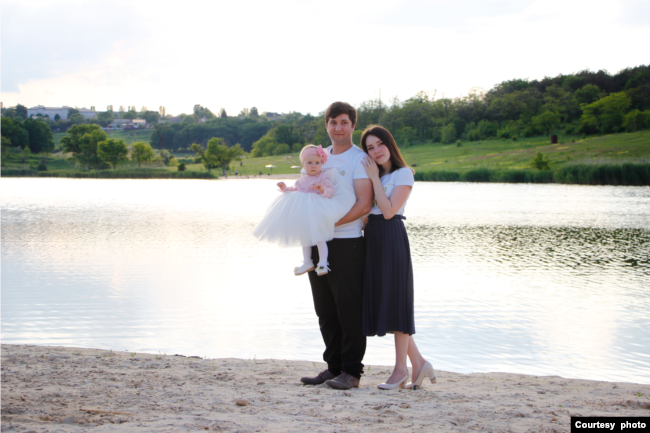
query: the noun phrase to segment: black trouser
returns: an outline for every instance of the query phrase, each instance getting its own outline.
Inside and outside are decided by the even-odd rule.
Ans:
[[[344,239],[334,239],[328,243],[328,259],[330,271],[325,275],[318,277],[315,271],[309,272],[309,276],[316,313],[319,319],[320,330],[326,347],[323,358],[332,374],[339,375],[342,371],[359,379],[363,373],[362,361],[366,350],[366,338],[361,331],[362,297],[362,285],[365,256],[364,237]],[[319,263],[318,249],[314,246],[312,250],[313,263]]]

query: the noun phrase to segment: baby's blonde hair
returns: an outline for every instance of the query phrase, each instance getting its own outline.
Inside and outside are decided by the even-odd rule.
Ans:
[[[304,154],[305,150],[312,148],[317,148],[319,147],[313,144],[306,144],[302,149],[299,157],[301,161],[301,165],[303,164],[304,160]]]

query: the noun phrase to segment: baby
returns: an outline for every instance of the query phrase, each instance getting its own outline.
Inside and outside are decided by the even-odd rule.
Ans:
[[[288,187],[283,181],[276,184],[283,194],[274,201],[253,233],[256,237],[283,245],[301,245],[303,250],[303,264],[293,269],[295,275],[302,275],[315,269],[318,277],[328,273],[328,250],[326,242],[333,238],[334,224],[347,213],[354,203],[355,197],[352,187],[342,180],[337,170],[322,171],[322,166],[328,159],[328,152],[321,147],[310,144],[304,147],[300,154],[300,159],[306,174],[298,180],[293,187]],[[315,244],[319,257],[318,265],[314,266],[312,258],[312,248]]]

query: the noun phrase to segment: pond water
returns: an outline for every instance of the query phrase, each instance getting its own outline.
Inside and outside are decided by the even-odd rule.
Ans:
[[[1,178],[2,195],[2,343],[71,346],[213,357],[268,358],[320,361],[323,349],[307,277],[293,277],[292,270],[301,260],[300,248],[281,249],[255,240],[250,234],[276,193],[275,180],[119,180],[19,179]],[[650,384],[650,188],[515,184],[417,183],[405,210],[414,263],[416,308],[416,339],[425,357],[438,369],[465,373],[497,371]],[[392,337],[369,338],[365,364],[393,365],[394,353]]]

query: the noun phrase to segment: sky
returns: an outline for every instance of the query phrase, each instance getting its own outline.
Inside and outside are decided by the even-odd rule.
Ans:
[[[168,114],[190,113],[195,104],[237,115],[243,108],[257,107],[260,112],[298,112],[316,115],[337,99],[356,105],[380,97],[387,103],[394,97],[405,100],[422,91],[436,97],[463,97],[475,86],[486,90],[501,82],[514,78],[535,79],[585,70],[617,72],[624,68],[650,64],[650,0],[614,1],[587,0],[484,1],[311,0],[289,1],[224,0],[26,1],[3,0],[1,6],[1,67],[0,98],[6,107],[20,103],[24,105],[95,107],[98,111],[132,105],[155,110],[164,105]]]

